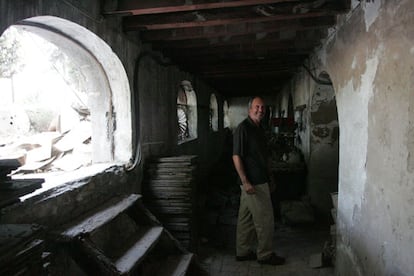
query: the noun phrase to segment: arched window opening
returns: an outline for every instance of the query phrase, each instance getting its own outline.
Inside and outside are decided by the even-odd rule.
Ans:
[[[197,104],[195,92],[190,81],[184,80],[180,85],[177,97],[177,122],[178,120],[177,135],[178,143],[180,144],[187,141],[192,140],[197,138]]]
[[[217,100],[215,94],[211,94],[210,99],[210,106],[209,121],[210,129],[214,131],[218,131],[218,105]]]
[[[223,124],[224,128],[230,128],[230,123],[229,112],[229,108],[227,100],[225,100],[223,104],[223,114],[224,112],[223,120]]]
[[[74,178],[85,174],[85,170],[76,174],[77,169],[94,167],[91,171],[108,166],[91,166],[99,164],[127,163],[131,158],[132,139],[130,93],[128,80],[122,64],[106,43],[88,30],[69,21],[54,17],[44,16],[24,20],[8,28],[0,38],[1,57],[0,88],[2,99],[0,103],[0,159],[17,158],[22,165],[15,171],[15,177],[30,177],[34,173],[41,174],[46,180],[53,175],[74,172]],[[76,42],[82,38],[82,45]],[[3,71],[5,67],[12,70]]]
[[[187,108],[187,99],[186,94],[184,90],[180,89],[178,93],[177,102],[177,109],[178,129],[178,141],[180,142],[185,140],[188,139],[189,135],[188,125]]]

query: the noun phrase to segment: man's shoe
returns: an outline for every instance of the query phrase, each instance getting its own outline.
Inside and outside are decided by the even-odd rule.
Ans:
[[[273,266],[279,265],[283,265],[285,262],[285,258],[278,256],[274,253],[273,253],[266,259],[262,260],[258,260],[258,263],[260,264],[275,265]]]
[[[256,260],[257,258],[256,254],[253,252],[248,252],[250,253],[244,256],[236,256],[236,260],[239,261],[243,261]]]

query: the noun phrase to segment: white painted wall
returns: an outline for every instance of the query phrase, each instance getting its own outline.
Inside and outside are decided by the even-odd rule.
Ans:
[[[317,74],[325,70],[331,77],[336,95],[340,132],[339,191],[339,200],[336,275],[414,275],[414,265],[412,261],[412,250],[414,246],[414,140],[414,96],[412,92],[414,85],[414,18],[414,1],[363,1],[353,5],[353,9],[350,13],[338,18],[339,27],[332,31],[330,37],[310,61]],[[306,78],[297,76],[298,86],[309,87]],[[302,89],[303,102],[312,89]]]

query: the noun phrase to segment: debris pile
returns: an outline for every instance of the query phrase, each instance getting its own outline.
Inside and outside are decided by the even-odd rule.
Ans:
[[[0,160],[17,160],[21,165],[12,174],[19,174],[59,171],[72,171],[84,166],[89,166],[92,162],[91,131],[91,123],[87,120],[83,120],[78,123],[72,128],[66,132],[62,133],[55,131],[42,132],[5,145],[0,145]]]

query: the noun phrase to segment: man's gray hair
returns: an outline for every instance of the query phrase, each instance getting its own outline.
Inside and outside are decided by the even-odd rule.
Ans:
[[[252,106],[252,103],[254,99],[259,98],[263,100],[263,98],[259,96],[253,96],[249,98],[248,104],[248,108],[249,110]]]

